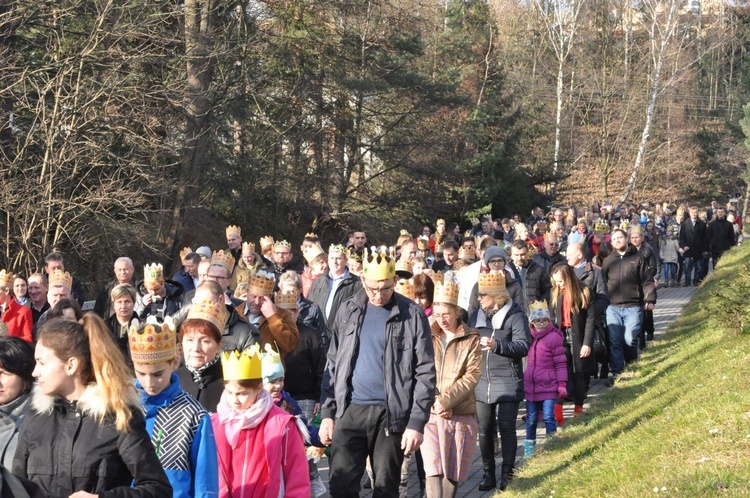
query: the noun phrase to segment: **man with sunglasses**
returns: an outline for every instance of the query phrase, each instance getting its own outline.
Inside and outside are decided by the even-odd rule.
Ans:
[[[549,275],[552,267],[558,263],[565,263],[566,261],[565,257],[559,252],[559,240],[557,236],[553,231],[546,234],[544,242],[544,251],[533,255],[532,260],[537,264],[543,267]]]
[[[365,462],[369,455],[374,477],[373,487],[374,496],[398,496],[403,456],[417,450],[422,442],[424,430],[435,395],[435,376],[434,355],[429,324],[421,308],[414,302],[394,292],[396,282],[395,261],[385,254],[367,254],[363,260],[362,289],[341,305],[332,328],[332,334],[322,383],[320,440],[332,450],[329,475],[330,493],[333,498],[359,496],[361,479],[365,470]]]

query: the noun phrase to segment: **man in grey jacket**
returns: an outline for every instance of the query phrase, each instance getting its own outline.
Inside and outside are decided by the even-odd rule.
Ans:
[[[434,355],[428,321],[418,305],[394,292],[395,280],[395,263],[389,256],[382,254],[365,255],[362,279],[363,289],[341,305],[331,330],[332,334],[322,386],[320,440],[332,448],[329,476],[332,498],[359,496],[361,479],[365,470],[366,457],[370,458],[374,475],[373,496],[398,496],[401,466],[404,455],[416,451],[422,442],[424,429],[435,395],[435,376]]]

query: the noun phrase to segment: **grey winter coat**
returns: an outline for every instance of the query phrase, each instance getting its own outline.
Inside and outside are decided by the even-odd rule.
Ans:
[[[15,400],[5,405],[0,405],[0,463],[8,469],[12,468],[18,437],[22,423],[29,408],[30,400],[30,393],[25,393]]]

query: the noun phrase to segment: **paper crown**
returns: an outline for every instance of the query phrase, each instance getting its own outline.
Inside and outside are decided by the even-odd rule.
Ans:
[[[684,216],[684,208],[681,206],[677,209],[676,214],[676,215],[683,216]]]
[[[224,331],[225,325],[229,314],[224,304],[220,302],[216,303],[208,301],[200,301],[191,305],[186,318],[187,320],[194,319],[199,319],[211,323],[220,333]]]
[[[264,251],[270,247],[274,245],[274,241],[273,237],[269,236],[265,236],[260,238],[260,242],[261,250]]]
[[[390,256],[384,253],[376,252],[374,249],[363,257],[363,277],[372,280],[386,280],[395,277],[396,273],[394,259]]]
[[[478,293],[496,295],[506,290],[506,283],[504,273],[500,272],[492,271],[488,273],[480,273],[478,281]]]
[[[241,352],[236,350],[232,351],[223,351],[221,357],[223,373],[223,379],[226,381],[234,381],[262,379],[262,364],[260,354],[260,349],[258,344],[254,344],[247,350]]]
[[[291,249],[291,243],[290,243],[286,240],[279,240],[281,241],[277,241],[273,244],[274,248],[277,248],[282,247]]]
[[[405,297],[411,300],[415,300],[415,291],[412,279],[403,279],[399,280],[395,287],[395,291]]]
[[[398,276],[407,279],[413,276],[412,264],[409,260],[398,259],[395,264],[395,271]]]
[[[313,232],[309,232],[305,234],[305,238],[311,237],[309,238],[316,238],[317,240],[318,236]]]
[[[473,261],[477,258],[474,251],[470,249],[467,249],[463,247],[460,247],[458,253],[458,258],[461,259],[467,259]]]
[[[343,245],[339,244],[330,244],[328,254],[342,253],[346,255],[346,249]]]
[[[164,280],[163,267],[161,264],[154,263],[150,264],[146,264],[144,267],[144,283],[162,283]]]
[[[193,252],[191,248],[189,247],[185,247],[179,253],[181,261],[184,260],[187,255]]]
[[[667,228],[667,234],[670,235],[676,235],[678,232],[678,226],[676,225],[669,225]]]
[[[699,211],[698,216],[699,219],[704,219],[704,221],[707,217],[707,212],[705,211]]]
[[[218,251],[214,251],[210,259],[212,265],[220,265],[226,268],[231,276],[235,266],[235,259],[230,251],[225,252],[222,250]]]
[[[619,227],[622,231],[623,230],[627,232],[630,226],[630,221],[628,220],[622,220],[622,221]]]
[[[457,283],[450,281],[445,282],[438,282],[435,284],[434,291],[433,303],[437,303],[453,305],[457,305],[458,303],[459,287]]]
[[[274,294],[274,302],[277,307],[288,310],[294,310],[298,308],[299,289],[294,288],[285,292],[279,291]]]
[[[529,317],[530,321],[540,320],[545,318],[549,320],[550,316],[549,309],[546,300],[540,301],[534,301],[530,303],[529,308]]]
[[[9,273],[4,270],[0,270],[0,284],[3,284],[8,287],[12,288],[13,286],[14,281],[14,277],[12,273]]]
[[[352,247],[353,248],[351,248],[347,250],[348,258],[351,262],[352,261],[359,263],[363,263],[363,251],[360,251]]]
[[[226,236],[234,235],[240,237],[241,237],[241,229],[239,226],[231,225],[226,227]]]
[[[284,367],[279,354],[273,350],[270,344],[265,344],[265,352],[261,355],[262,373],[262,377],[264,384],[285,376]]]
[[[429,237],[423,236],[419,236],[417,240],[417,246],[418,250],[423,251],[429,250]]]
[[[73,279],[70,273],[59,270],[54,270],[48,279],[49,287],[65,287],[69,293],[72,288],[72,283]]]
[[[309,265],[314,259],[319,255],[324,253],[323,249],[317,244],[314,243],[309,246],[303,251],[303,256]]]
[[[258,296],[272,296],[274,292],[275,282],[275,274],[261,270],[250,278],[250,287],[249,292]]]
[[[470,221],[472,225],[478,225],[480,222],[479,218],[477,217],[473,217]]]
[[[597,219],[595,224],[594,227],[594,231],[597,232],[604,233],[609,231],[609,226],[606,220],[602,219]]]
[[[256,245],[252,242],[243,242],[242,247],[242,251],[244,252],[248,251],[253,252],[255,252]]]
[[[151,315],[147,318],[146,325],[141,329],[138,320],[134,320],[129,330],[128,339],[132,362],[137,363],[153,364],[172,361],[176,355],[176,335],[175,326],[171,316],[165,317],[164,322],[159,324],[155,316]]]

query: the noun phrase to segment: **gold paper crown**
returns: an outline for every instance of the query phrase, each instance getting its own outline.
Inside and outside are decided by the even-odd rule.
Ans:
[[[280,291],[275,293],[274,304],[279,308],[290,310],[295,310],[298,306],[297,302],[299,297],[299,290],[295,288],[285,292]]]
[[[249,292],[258,296],[272,296],[274,292],[275,282],[275,274],[261,270],[250,278],[250,287]]]
[[[534,301],[530,303],[529,308],[529,319],[532,321],[545,318],[549,318],[549,309],[546,300],[540,301]]]
[[[67,288],[69,293],[72,288],[72,276],[68,272],[64,272],[58,269],[53,271],[48,280],[49,287],[59,287],[61,286]]]
[[[705,211],[699,211],[698,216],[699,219],[706,219],[707,217],[707,212]]]
[[[504,273],[492,271],[488,273],[480,273],[478,281],[478,293],[496,295],[506,289],[506,283]]]
[[[231,225],[226,227],[226,236],[235,235],[239,237],[241,237],[241,229],[239,226]]]
[[[404,278],[411,278],[413,275],[412,264],[409,260],[398,259],[395,264],[395,270],[396,274]]]
[[[468,259],[472,261],[474,261],[476,257],[475,253],[473,250],[464,248],[465,247],[460,247],[458,253],[458,258],[461,259]]]
[[[184,247],[182,251],[179,253],[181,261],[184,260],[187,255],[193,252],[191,248],[189,247]]]
[[[260,349],[258,344],[254,344],[247,350],[242,352],[238,351],[223,351],[221,358],[224,381],[254,380],[262,378],[262,364],[260,354]]]
[[[4,284],[12,289],[14,281],[14,277],[12,273],[9,273],[4,270],[0,270],[0,284]]]
[[[221,302],[217,303],[206,301],[202,301],[192,304],[188,312],[186,319],[198,319],[206,321],[215,326],[219,333],[223,333],[228,316],[228,312],[225,305]]]
[[[681,206],[677,209],[676,214],[677,215],[679,215],[684,216],[684,208]]]
[[[313,232],[309,232],[305,234],[305,238],[309,237],[318,239],[317,238],[319,237]]]
[[[437,282],[435,285],[434,292],[433,303],[437,303],[454,305],[458,305],[459,286],[454,282],[449,281],[447,282]]]
[[[268,248],[274,245],[274,238],[269,235],[260,238],[260,242],[261,250],[264,251]]]
[[[362,263],[363,261],[363,253],[362,251],[358,251],[354,248],[353,247],[347,250],[348,258],[350,260],[352,260],[358,263]]]
[[[146,264],[144,267],[144,283],[148,283],[150,282],[157,283],[161,283],[164,281],[163,266],[160,264],[154,263],[152,264]]]
[[[218,251],[213,252],[210,260],[212,265],[216,264],[225,267],[228,271],[230,275],[233,271],[235,266],[235,259],[230,251],[225,252],[222,250]]]
[[[393,258],[383,253],[372,251],[363,257],[363,277],[372,280],[386,280],[395,277],[396,272]]]
[[[623,230],[627,232],[630,226],[630,221],[626,219],[627,220],[622,220],[622,221],[619,227],[622,231]]]
[[[597,232],[608,232],[609,230],[609,226],[606,220],[601,219],[597,219],[594,227],[594,231]]]
[[[256,245],[252,242],[243,242],[242,246],[242,250],[243,252],[248,251],[255,252]]]
[[[317,244],[313,243],[304,250],[303,255],[308,264],[311,264],[314,259],[319,255],[324,253],[323,249]]]
[[[157,321],[154,315],[148,317],[145,327],[141,329],[138,321],[134,320],[128,335],[128,339],[132,361],[136,363],[153,364],[172,361],[176,355],[176,332],[172,317],[167,316],[161,325]]]
[[[331,244],[329,247],[329,254],[330,254],[338,252],[346,254],[346,249],[343,245],[339,244]]]
[[[282,240],[280,241],[276,241],[274,244],[274,248],[277,248],[282,247],[291,249],[291,243],[290,243],[286,240]]]
[[[446,224],[445,220],[441,218],[442,219],[438,219],[435,226],[444,225]]]
[[[415,291],[412,279],[402,279],[395,285],[395,291],[405,297],[411,300],[415,300]]]
[[[429,238],[425,236],[419,236],[417,240],[417,242],[418,250],[423,251],[429,250]]]
[[[475,217],[470,220],[470,221],[472,225],[477,225],[481,222],[480,221],[478,217]]]

